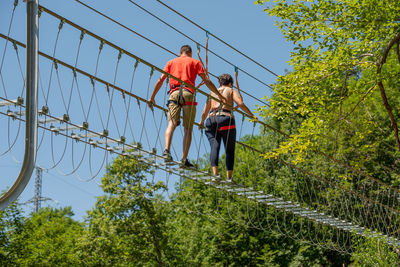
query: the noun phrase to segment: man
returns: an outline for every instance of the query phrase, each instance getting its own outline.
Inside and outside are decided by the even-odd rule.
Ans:
[[[182,165],[186,167],[194,167],[187,159],[192,137],[192,131],[196,112],[195,91],[191,88],[180,84],[180,82],[170,78],[169,82],[170,86],[168,105],[168,125],[165,134],[165,149],[163,154],[168,160],[172,160],[170,148],[172,137],[176,127],[180,124],[180,112],[183,107],[183,120],[184,132],[182,158]],[[207,87],[219,97],[224,103],[227,100],[220,94],[215,86],[208,78],[204,72],[202,64],[197,60],[192,58],[192,48],[188,45],[183,45],[181,48],[179,57],[173,59],[167,62],[164,68],[164,71],[178,78],[188,84],[195,86],[195,82],[197,75],[201,77]],[[167,76],[168,75],[162,74],[155,84],[151,97],[148,101],[149,108],[150,107],[155,104],[155,97]]]

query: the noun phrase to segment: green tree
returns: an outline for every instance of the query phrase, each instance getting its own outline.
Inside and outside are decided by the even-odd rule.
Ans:
[[[14,257],[13,261],[15,265],[26,266],[66,266],[79,265],[80,261],[76,252],[76,242],[78,238],[83,232],[83,228],[82,224],[72,219],[73,214],[70,207],[58,209],[48,208],[43,208],[37,213],[32,213],[30,217],[25,217],[21,224],[17,223],[18,227],[13,229],[9,228],[10,234],[10,250]]]
[[[87,222],[88,226],[80,241],[80,254],[85,265],[130,266],[164,266],[174,262],[174,257],[167,245],[167,232],[165,208],[166,203],[157,193],[166,186],[161,182],[150,182],[152,171],[149,166],[133,158],[127,158],[119,156],[107,168],[106,173],[102,180],[102,187],[106,195],[99,197],[94,207],[88,214]]]
[[[14,202],[4,210],[0,212],[0,265],[5,266],[16,265],[16,260],[19,256],[18,250],[22,246],[18,246],[13,243],[13,236],[18,235],[23,231],[24,222],[22,212],[20,206]]]
[[[379,238],[368,236],[364,238],[357,238],[355,246],[355,251],[352,255],[352,259],[354,262],[354,266],[373,267],[377,266],[384,267],[399,266],[400,262],[399,250],[395,251],[395,249]]]
[[[304,0],[292,1],[278,0],[273,3],[261,0],[255,3],[263,5],[267,14],[277,17],[277,24],[288,41],[293,43],[295,47],[290,61],[293,70],[278,78],[275,88],[276,93],[269,100],[271,107],[260,107],[267,120],[275,120],[291,136],[281,138],[272,152],[266,154],[267,158],[283,157],[310,169],[315,173],[324,177],[343,179],[341,185],[347,188],[353,188],[368,196],[380,196],[381,203],[398,203],[396,199],[390,196],[364,176],[351,175],[352,171],[340,164],[335,164],[329,160],[319,161],[315,155],[316,149],[345,162],[356,170],[360,170],[393,186],[398,186],[400,169],[399,155],[400,145],[397,121],[400,115],[399,71],[400,59],[399,45],[400,39],[400,7],[396,1],[360,0]],[[357,263],[362,265],[373,259],[382,260],[382,249],[367,241],[354,246],[357,250],[353,256]],[[340,201],[340,191],[330,187],[324,201],[334,208]],[[396,229],[398,224],[397,213],[390,222],[380,221],[388,229]],[[371,208],[369,218],[381,219],[386,213]],[[347,201],[347,205],[360,211],[368,206],[357,202]],[[387,234],[394,234],[389,230]]]
[[[270,5],[261,0],[255,3],[265,4],[267,14],[278,17],[277,24],[288,41],[295,45],[290,62],[293,68],[292,72],[278,78],[275,88],[276,92],[269,101],[271,108],[263,107],[264,114],[282,120],[289,118],[301,118],[301,123],[296,132],[269,156],[293,153],[298,155],[296,162],[303,161],[304,151],[318,147],[322,144],[339,142],[342,137],[355,135],[361,140],[357,143],[364,151],[380,145],[363,141],[368,140],[368,129],[353,130],[364,120],[376,129],[384,129],[386,142],[391,146],[400,149],[400,144],[397,123],[400,113],[398,109],[398,80],[400,60],[398,44],[400,39],[399,22],[400,7],[395,1],[385,0],[319,0],[313,1],[305,0],[293,1],[279,0]],[[362,108],[363,104],[369,100],[375,105],[381,105],[378,109],[370,109],[372,118],[365,114],[361,121],[354,115],[355,110]],[[337,146],[333,152],[337,152],[340,159],[341,151]],[[348,126],[352,126],[353,131],[346,131]],[[387,132],[391,132],[390,139]]]

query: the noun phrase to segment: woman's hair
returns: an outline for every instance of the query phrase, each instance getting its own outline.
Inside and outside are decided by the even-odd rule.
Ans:
[[[231,82],[233,85],[233,79],[231,75],[227,74],[223,74],[219,76],[218,79],[220,86],[226,86],[230,84]]]

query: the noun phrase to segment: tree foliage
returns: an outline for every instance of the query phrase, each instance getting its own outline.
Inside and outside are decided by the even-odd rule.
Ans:
[[[368,137],[373,130],[385,129],[384,137],[391,148],[399,147],[397,128],[397,120],[400,115],[398,108],[398,83],[400,59],[398,49],[400,34],[400,7],[395,1],[367,0],[301,0],[293,1],[279,0],[270,5],[265,5],[265,10],[269,15],[277,17],[277,24],[288,41],[293,43],[295,47],[290,60],[293,70],[284,76],[280,76],[275,86],[276,93],[269,100],[271,108],[263,107],[264,114],[283,120],[290,118],[301,118],[301,124],[293,135],[269,156],[275,157],[282,154],[293,153],[298,155],[296,162],[301,162],[305,151],[319,147],[327,143],[338,143],[343,139],[354,138],[361,150],[375,149],[380,144],[368,142]],[[356,129],[362,123],[367,123],[370,129]],[[270,1],[259,0],[257,4],[265,4]],[[338,158],[344,157],[337,148]],[[362,109],[365,104],[370,114]],[[362,115],[361,122],[355,116]]]

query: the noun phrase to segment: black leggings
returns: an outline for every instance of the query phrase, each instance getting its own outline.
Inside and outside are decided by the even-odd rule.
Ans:
[[[235,125],[235,119],[229,116],[210,116],[206,121],[205,126],[206,128],[205,133],[210,143],[211,149],[210,158],[211,162],[211,166],[218,166],[219,150],[220,150],[221,140],[222,139],[224,143],[226,155],[226,170],[233,170],[235,149],[236,132]]]

